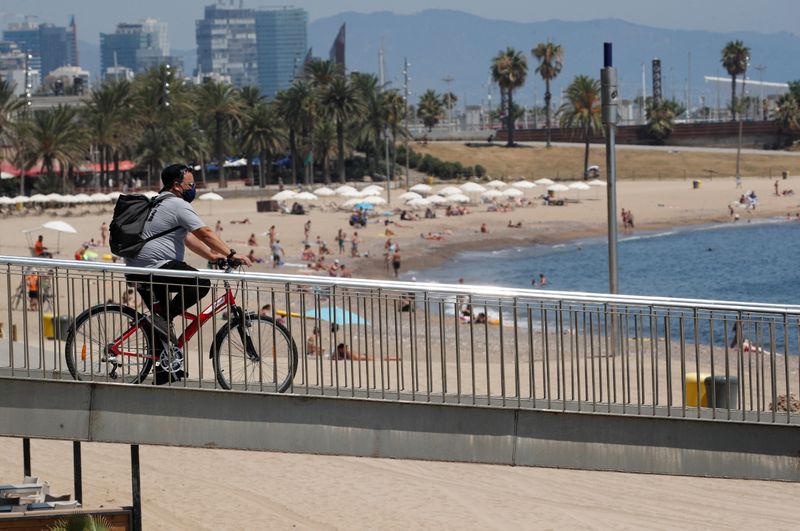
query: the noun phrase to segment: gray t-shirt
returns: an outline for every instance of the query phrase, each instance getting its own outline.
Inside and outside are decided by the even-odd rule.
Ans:
[[[169,192],[163,192],[158,197],[165,197],[150,213],[142,232],[142,237],[147,238],[176,226],[180,226],[178,230],[147,242],[135,257],[125,258],[126,265],[134,267],[142,267],[157,268],[172,260],[180,261],[184,260],[185,247],[184,242],[187,233],[206,226],[191,207],[189,203]]]

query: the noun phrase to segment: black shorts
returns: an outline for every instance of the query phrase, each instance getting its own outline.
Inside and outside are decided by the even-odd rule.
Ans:
[[[37,291],[28,291],[28,297],[31,299],[38,299],[39,297],[39,292]]]

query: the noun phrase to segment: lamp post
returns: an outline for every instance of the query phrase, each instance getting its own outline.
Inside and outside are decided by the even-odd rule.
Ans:
[[[408,100],[410,95],[409,88],[409,70],[410,64],[406,58],[404,58],[404,67],[403,71],[404,79],[404,118],[406,133],[404,136],[406,180],[406,184],[407,190],[410,186],[410,179],[409,148],[408,144],[409,128],[408,105]]]
[[[763,72],[767,68],[764,64],[759,64],[754,67],[759,73],[760,95],[760,104],[762,108],[762,120],[766,120],[766,108],[764,96]]]
[[[618,237],[616,211],[616,163],[615,152],[619,94],[618,89],[617,71],[612,65],[612,43],[604,43],[604,67],[601,71],[601,85],[602,119],[606,129],[606,156],[608,180],[607,187],[607,207],[609,275],[609,292],[613,294],[618,293],[617,244]]]

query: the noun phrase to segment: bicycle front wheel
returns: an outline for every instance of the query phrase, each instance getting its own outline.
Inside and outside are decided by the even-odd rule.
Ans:
[[[296,345],[289,332],[284,326],[273,321],[270,316],[245,316],[244,324],[238,317],[228,322],[217,332],[211,355],[217,380],[220,386],[225,389],[233,389],[284,392],[289,388],[297,370],[298,356]]]
[[[130,307],[112,304],[94,306],[80,314],[68,331],[65,348],[66,363],[72,376],[77,380],[97,380],[114,381],[122,383],[141,383],[153,368],[152,341],[149,324],[139,322],[142,316]],[[120,354],[113,356],[109,348],[124,336],[118,347]]]

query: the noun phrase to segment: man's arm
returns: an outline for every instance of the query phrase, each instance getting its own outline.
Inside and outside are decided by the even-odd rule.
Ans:
[[[192,233],[187,233],[184,243],[193,252],[209,261],[215,261],[220,258],[224,258],[227,256],[215,252],[202,242]]]
[[[191,232],[190,234],[196,237],[201,242],[207,246],[212,251],[222,256],[220,257],[227,257],[231,248],[222,241],[213,231],[210,227],[205,226]],[[233,258],[239,260],[248,266],[252,265],[251,261],[245,256],[240,254],[235,254]],[[188,243],[188,235],[187,233],[187,245]]]

